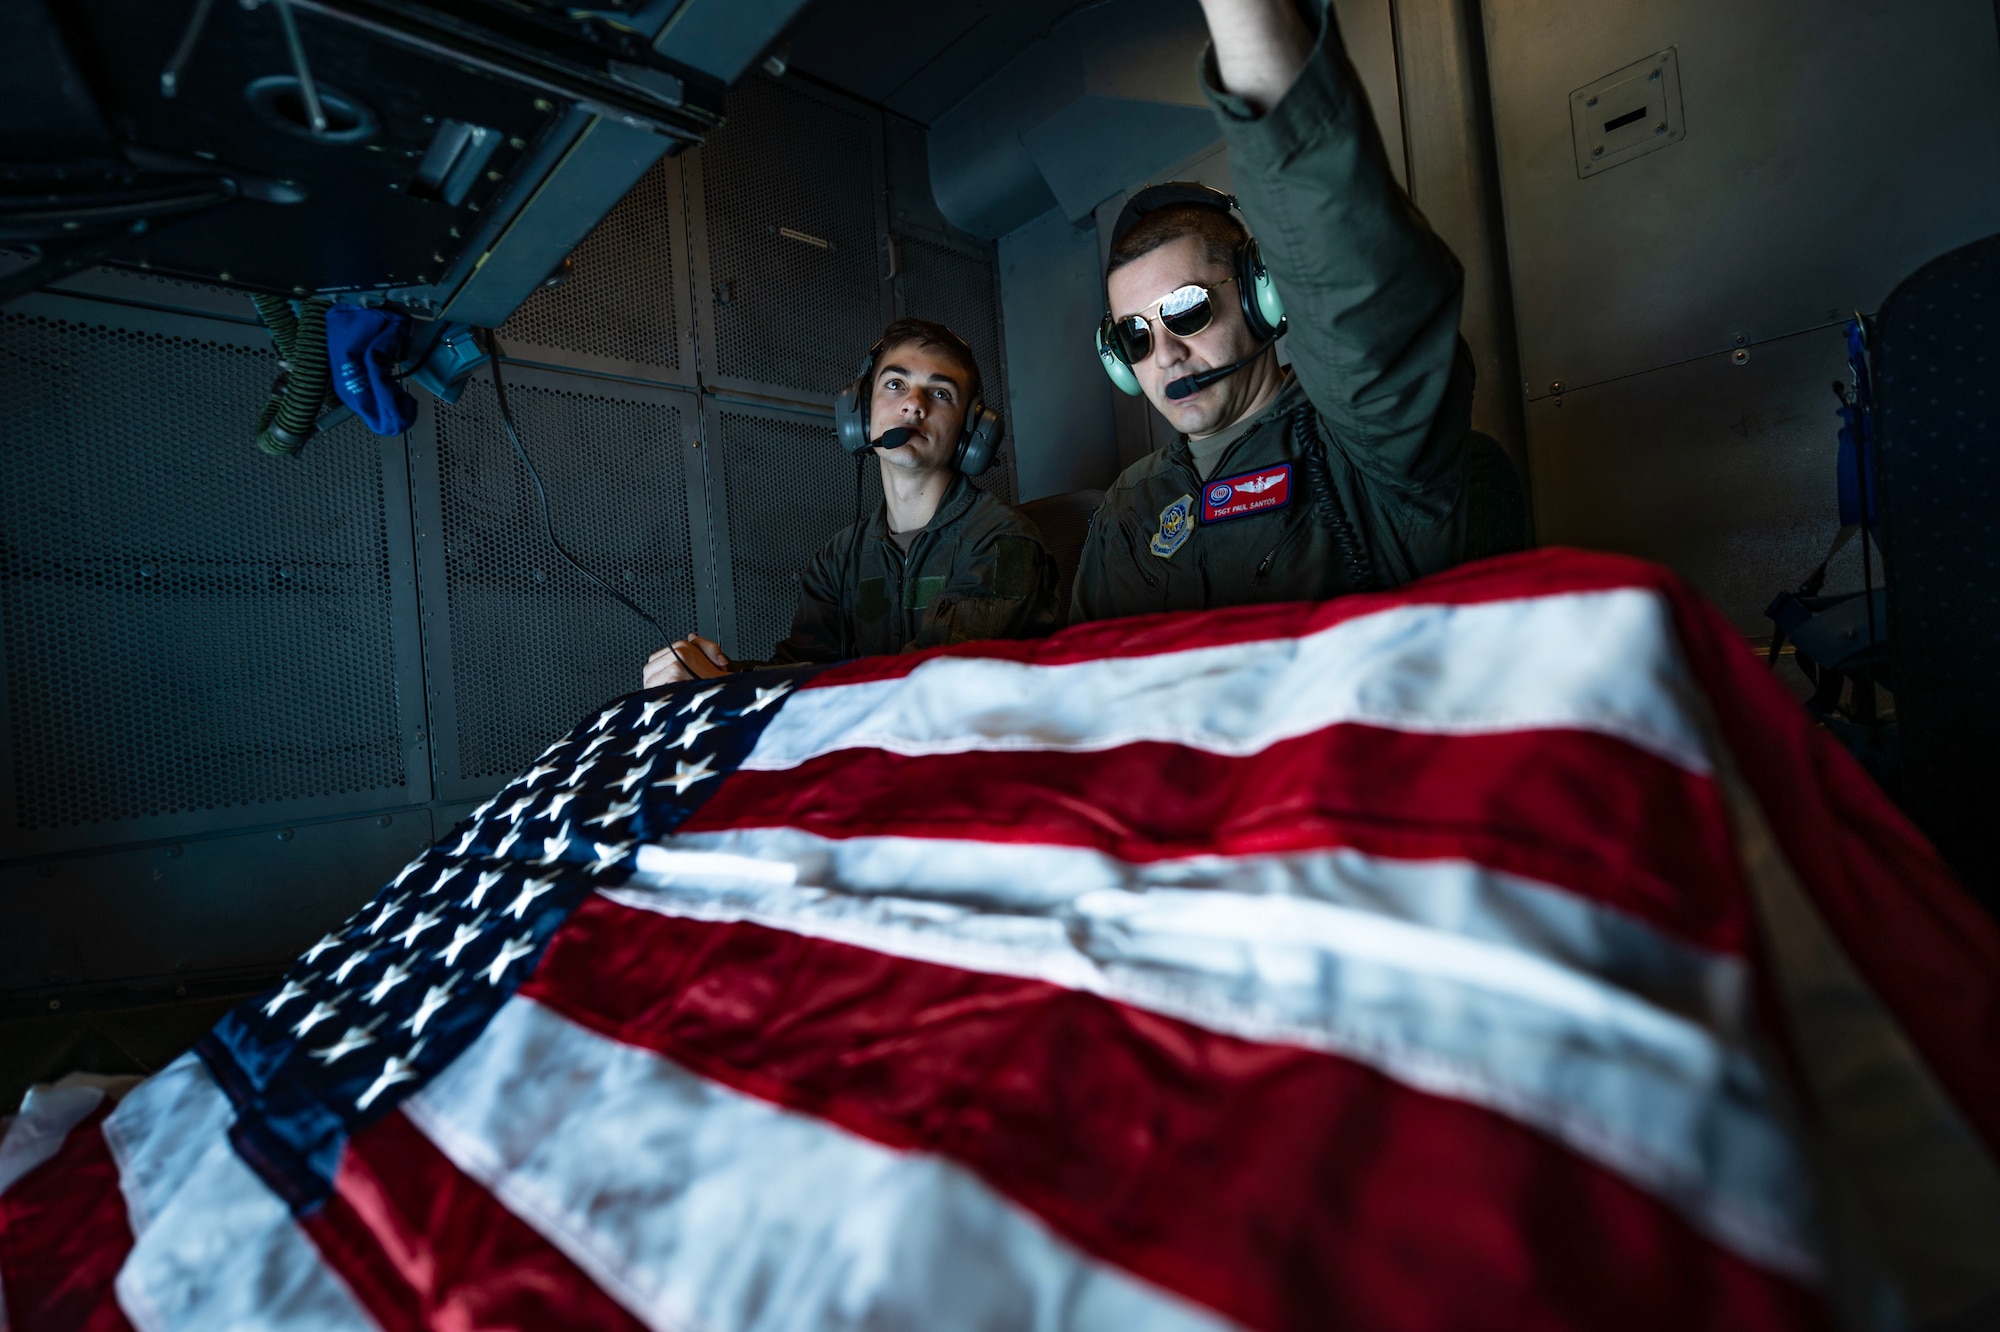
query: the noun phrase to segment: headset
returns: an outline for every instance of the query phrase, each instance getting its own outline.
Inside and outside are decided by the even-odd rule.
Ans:
[[[1234,252],[1234,285],[1246,325],[1261,345],[1251,356],[1231,365],[1174,382],[1173,387],[1187,386],[1184,393],[1168,395],[1182,397],[1251,363],[1273,340],[1284,335],[1288,328],[1283,302],[1261,256],[1259,245],[1246,227],[1246,236]],[[1145,216],[1163,208],[1180,205],[1194,205],[1229,213],[1241,211],[1236,197],[1198,182],[1180,181],[1146,187],[1133,196],[1122,209],[1112,231],[1112,249]],[[1096,333],[1096,352],[1108,377],[1121,392],[1139,397],[1144,390],[1113,335],[1107,276],[1105,311]]]
[[[853,382],[839,391],[833,410],[840,444],[847,453],[858,458],[877,445],[870,437],[869,415],[874,374],[885,345],[880,340],[871,347]],[[954,468],[969,477],[982,475],[992,465],[1004,433],[1004,419],[984,403],[982,398],[974,398],[968,405],[953,461]],[[971,347],[953,335],[968,363],[975,363]]]

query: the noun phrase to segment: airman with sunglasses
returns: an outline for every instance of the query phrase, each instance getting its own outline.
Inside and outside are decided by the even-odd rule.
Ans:
[[[1472,362],[1458,334],[1462,270],[1398,186],[1329,12],[1316,38],[1294,0],[1202,0],[1214,44],[1202,64],[1204,88],[1222,124],[1244,217],[1257,226],[1263,249],[1231,212],[1238,201],[1200,184],[1177,182],[1140,191],[1114,226],[1098,352],[1115,385],[1149,400],[1179,432],[1177,440],[1126,469],[1095,516],[1074,585],[1070,621],[1252,602],[1319,599],[1398,584],[1456,563],[1466,546],[1462,470],[1472,394]],[[1276,343],[1288,331],[1292,367],[1280,366]]]

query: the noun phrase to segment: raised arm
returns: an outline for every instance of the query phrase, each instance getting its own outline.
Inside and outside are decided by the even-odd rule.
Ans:
[[[1214,43],[1203,77],[1227,140],[1236,192],[1288,311],[1290,353],[1299,381],[1330,427],[1331,442],[1373,480],[1401,490],[1455,487],[1469,414],[1472,369],[1458,337],[1463,275],[1455,259],[1396,184],[1381,138],[1329,12],[1314,35],[1293,0],[1202,0]]]

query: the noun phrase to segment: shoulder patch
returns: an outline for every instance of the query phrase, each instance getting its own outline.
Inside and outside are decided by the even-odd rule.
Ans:
[[[1154,555],[1162,559],[1170,559],[1191,535],[1194,526],[1193,511],[1194,501],[1192,495],[1184,494],[1164,508],[1160,514],[1158,532],[1149,540],[1149,548]]]
[[[1033,592],[1042,548],[1032,539],[1022,535],[1000,535],[995,538],[996,561],[993,590],[1000,597],[1017,599],[1026,598]]]
[[[1291,497],[1292,464],[1288,462],[1271,465],[1252,472],[1212,480],[1204,487],[1200,519],[1205,525],[1287,507]]]

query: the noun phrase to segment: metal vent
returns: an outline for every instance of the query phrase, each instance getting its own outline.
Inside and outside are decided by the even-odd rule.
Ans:
[[[643,661],[663,644],[651,626],[580,576],[547,545],[532,483],[500,429],[490,382],[483,376],[471,383],[457,404],[437,407],[436,426],[460,780],[515,772],[602,700],[639,688]],[[563,543],[586,567],[646,608],[670,630],[692,631],[696,609],[685,475],[686,413],[679,407],[594,389],[558,390],[514,380],[507,394],[519,431],[547,486],[554,526]]]
[[[678,170],[670,158],[655,164],[572,253],[569,271],[560,285],[536,290],[499,331],[508,352],[552,351],[638,366],[675,369],[681,365],[677,308],[682,287],[681,260],[674,243],[672,215],[680,206]]]
[[[799,599],[800,576],[812,557],[835,533],[855,520],[855,464],[839,447],[832,427],[821,421],[723,411],[719,417],[719,444],[729,528],[731,583],[736,625],[734,655],[755,661],[767,658],[775,645],[788,634]],[[863,512],[872,514],[882,502],[878,465],[870,455],[863,466]]]
[[[883,323],[876,222],[876,190],[871,121],[784,85],[754,79],[729,93],[727,123],[708,139],[701,153],[717,374],[815,395],[833,395],[847,382]]]
[[[901,253],[903,306],[907,316],[931,320],[952,328],[972,346],[981,368],[986,402],[1006,417],[1008,400],[1006,370],[994,267],[982,258],[918,238],[904,237],[896,241]],[[1011,504],[1016,490],[1010,435],[991,467],[973,483]]]
[[[317,438],[296,461],[271,461],[252,450],[248,436],[277,366],[271,351],[18,314],[0,316],[0,451],[7,482],[0,490],[0,593],[17,827],[40,830],[403,786],[380,448],[354,421]]]

